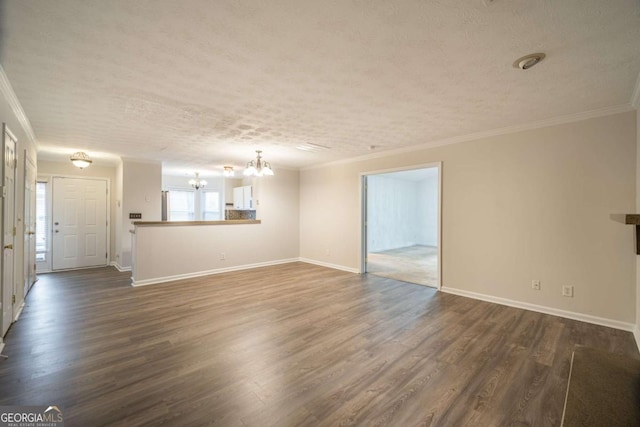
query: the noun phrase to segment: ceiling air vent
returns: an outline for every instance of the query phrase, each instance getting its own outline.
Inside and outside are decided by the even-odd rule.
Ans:
[[[298,149],[303,151],[314,152],[319,152],[326,151],[330,150],[330,147],[317,144],[309,143],[304,143],[297,146],[295,147]]]

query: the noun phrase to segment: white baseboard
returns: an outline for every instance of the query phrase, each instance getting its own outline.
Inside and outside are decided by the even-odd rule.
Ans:
[[[23,301],[20,305],[17,311],[17,314],[15,315],[14,322],[17,321],[21,314],[25,306],[25,302]]]
[[[271,261],[259,263],[242,265],[224,268],[176,275],[139,280],[135,280],[132,276],[132,286],[136,287],[168,282],[192,278],[218,274],[229,272],[238,271],[256,268],[296,262],[300,260],[296,258],[287,259]]]
[[[4,343],[2,338],[0,338],[0,353],[1,355],[4,348],[5,344],[6,343]]]
[[[640,351],[640,325],[638,324],[636,324],[633,330],[634,337],[639,351]],[[639,315],[637,314],[636,314],[637,316]]]
[[[634,329],[635,325],[630,323],[574,312],[533,304],[469,291],[448,287],[441,287],[442,291],[448,293],[480,300],[508,306],[557,316],[570,319],[632,332],[636,335],[636,341],[638,343],[638,337],[635,333]]]
[[[301,257],[298,261],[316,265],[317,265],[334,269],[352,273],[358,274],[361,272],[356,268],[352,268],[340,265],[310,259]]]
[[[119,272],[128,272],[132,270],[132,268],[130,267],[124,267],[120,266],[117,262],[111,262],[110,265],[115,267]]]

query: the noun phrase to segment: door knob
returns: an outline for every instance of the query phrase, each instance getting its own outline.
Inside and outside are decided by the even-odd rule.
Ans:
[[[13,249],[13,244],[7,244],[9,245],[5,245],[4,248],[5,249]]]

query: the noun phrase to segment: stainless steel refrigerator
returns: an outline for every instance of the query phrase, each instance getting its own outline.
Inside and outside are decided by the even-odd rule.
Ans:
[[[169,209],[170,211],[169,202],[170,204],[169,197],[169,191],[162,191],[162,197],[161,195],[162,205],[161,220],[164,221],[168,221]]]

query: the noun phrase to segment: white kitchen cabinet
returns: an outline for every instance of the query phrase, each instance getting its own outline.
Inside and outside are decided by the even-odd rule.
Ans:
[[[244,186],[240,187],[236,187],[233,189],[234,209],[238,209],[243,210],[253,209],[252,186]]]
[[[243,188],[241,187],[236,187],[234,188],[233,189],[233,199],[234,209],[243,209],[244,204],[243,193]]]

